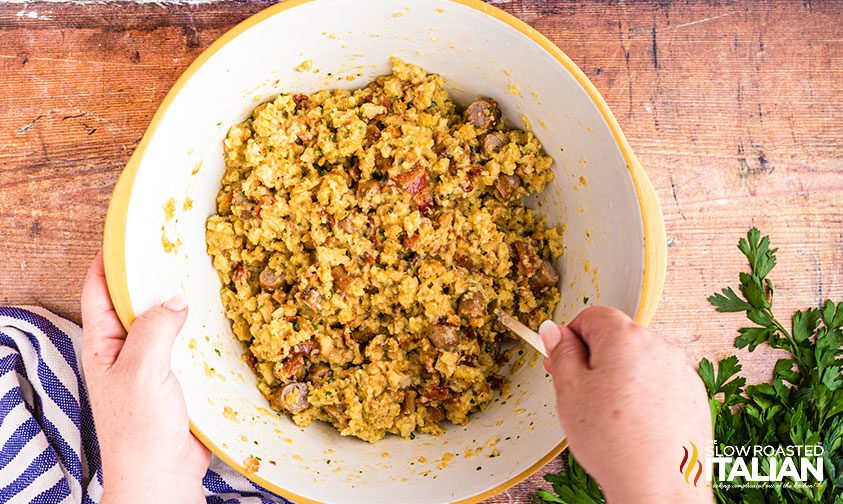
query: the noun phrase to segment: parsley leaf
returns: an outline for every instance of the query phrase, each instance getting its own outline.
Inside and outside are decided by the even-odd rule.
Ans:
[[[752,309],[753,307],[738,297],[736,293],[731,288],[727,288],[722,290],[722,294],[716,293],[708,298],[709,302],[713,305],[717,307],[717,311],[722,312],[738,312]]]
[[[542,489],[537,491],[537,497],[543,502],[569,504],[573,503],[580,504],[602,504],[606,502],[598,485],[576,461],[569,451],[567,462],[567,471],[556,474],[549,474],[544,477],[551,485],[556,495]]]

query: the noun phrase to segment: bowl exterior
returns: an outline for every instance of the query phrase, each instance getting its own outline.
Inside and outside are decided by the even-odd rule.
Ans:
[[[539,33],[503,11],[475,0],[415,0],[399,3],[377,0],[354,12],[341,0],[287,0],[249,18],[216,41],[189,67],[165,98],[115,188],[106,221],[105,248],[106,275],[115,308],[126,328],[137,314],[179,291],[186,292],[192,309],[174,350],[173,367],[185,392],[193,432],[219,457],[260,485],[298,502],[392,502],[398,494],[403,502],[479,501],[512,486],[537,470],[564,449],[564,435],[557,423],[551,382],[530,350],[512,372],[513,393],[474,417],[468,426],[452,426],[442,438],[423,437],[412,442],[389,438],[374,445],[340,437],[329,427],[315,424],[303,429],[268,410],[225,319],[218,295],[219,283],[204,249],[204,221],[212,212],[222,170],[222,141],[228,127],[240,121],[258,103],[280,92],[360,87],[375,76],[388,72],[388,56],[395,55],[443,75],[453,96],[465,103],[481,95],[498,99],[507,118],[533,131],[554,159],[555,179],[542,194],[527,201],[554,225],[564,228],[565,254],[555,265],[562,273],[562,300],[553,318],[565,323],[587,304],[608,304],[621,308],[642,323],[649,322],[661,294],[667,258],[664,225],[653,187],[600,94],[570,59]],[[244,461],[253,455],[262,461],[257,472],[246,472]],[[174,219],[167,219],[161,207],[172,199],[177,210]],[[310,72],[292,70],[305,59],[314,61]]]

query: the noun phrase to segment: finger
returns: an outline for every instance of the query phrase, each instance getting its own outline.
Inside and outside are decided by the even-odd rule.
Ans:
[[[118,318],[110,299],[105,277],[102,251],[100,250],[88,270],[83,286],[81,300],[81,306],[83,326],[83,352],[93,357],[93,361],[109,365],[113,364],[122,347],[126,332]]]
[[[183,326],[187,316],[187,303],[183,296],[177,295],[164,303],[147,311],[135,320],[130,329],[124,346],[118,360],[122,365],[151,369],[165,373],[170,371],[170,356],[174,340]]]
[[[561,339],[561,334],[559,331],[559,326],[550,320],[544,320],[539,327],[538,332],[545,346],[546,351],[549,357]]]
[[[206,473],[210,463],[211,453],[209,449],[192,433],[189,433],[191,446],[191,449],[194,453],[193,460],[199,460],[198,465],[201,470],[201,474]]]
[[[632,319],[623,312],[614,308],[603,306],[595,306],[584,310],[567,325],[584,343],[588,351],[591,367],[601,360],[601,355],[609,345],[623,344],[635,331],[630,330],[637,326]]]
[[[548,350],[549,356],[544,362],[544,367],[554,378],[554,382],[562,384],[588,369],[588,355],[585,347],[580,339],[567,327],[545,322],[540,327],[539,331]]]

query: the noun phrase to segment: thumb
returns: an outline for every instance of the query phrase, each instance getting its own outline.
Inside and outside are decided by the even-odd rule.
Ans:
[[[549,356],[544,362],[544,367],[554,378],[555,383],[559,381],[564,382],[576,374],[588,369],[588,357],[586,349],[583,343],[577,335],[567,327],[558,325],[550,321],[545,321],[540,325],[539,332],[547,349]]]
[[[129,331],[122,351],[117,360],[134,367],[141,367],[166,372],[170,371],[170,357],[174,341],[183,326],[187,316],[187,300],[181,295],[177,295],[164,303],[145,312],[135,320]]]

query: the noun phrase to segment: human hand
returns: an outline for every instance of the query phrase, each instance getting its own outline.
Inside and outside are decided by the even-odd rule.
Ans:
[[[117,503],[126,504],[149,502],[206,502],[201,481],[209,465],[210,453],[190,432],[182,390],[170,367],[170,356],[173,343],[187,316],[187,305],[183,298],[178,296],[142,314],[132,325],[127,335],[113,308],[106,284],[101,251],[89,269],[84,285],[81,299],[83,326],[82,364],[88,389],[101,452],[104,490],[101,504]]]
[[[548,322],[543,323],[539,331],[549,353],[543,364],[552,376],[557,398],[557,411],[572,451],[579,463],[598,481],[609,503],[677,502],[688,503],[713,502],[712,491],[701,482],[698,487],[685,482],[679,469],[684,446],[691,440],[702,450],[712,438],[711,414],[703,384],[681,351],[632,321],[627,315],[613,308],[595,307],[582,311],[567,327]]]

